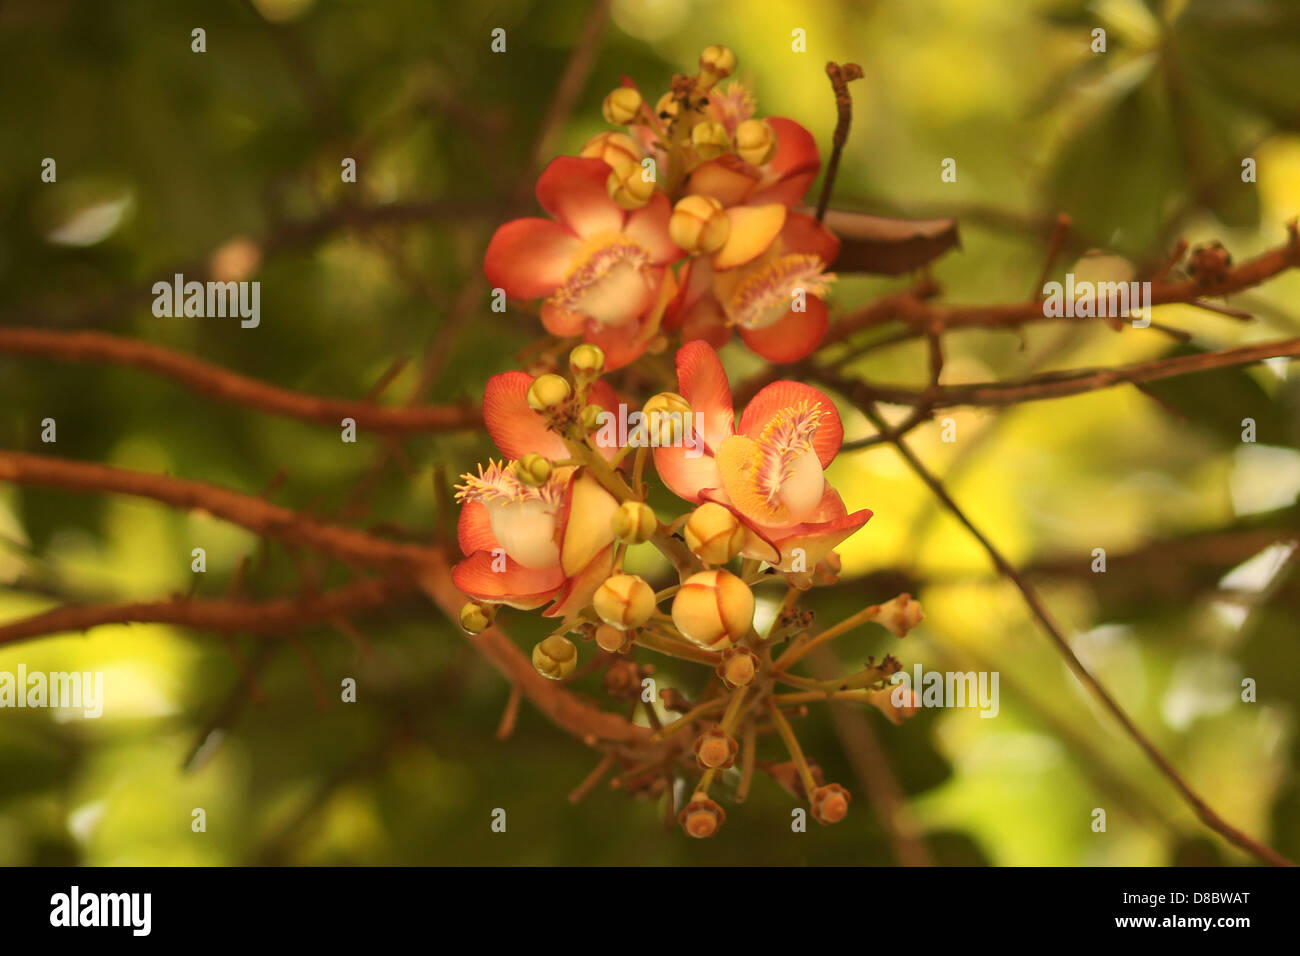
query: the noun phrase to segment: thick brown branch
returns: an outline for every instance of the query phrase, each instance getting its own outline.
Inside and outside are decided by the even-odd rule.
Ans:
[[[0,645],[45,635],[84,631],[105,624],[167,624],[209,631],[249,633],[274,636],[291,633],[304,624],[324,622],[384,607],[400,596],[415,592],[414,582],[407,576],[360,579],[332,591],[261,601],[175,597],[164,601],[74,605],[65,606],[0,625]]]
[[[344,561],[411,568],[426,564],[435,554],[434,549],[382,539],[354,529],[323,523],[286,508],[212,484],[88,463],[9,451],[0,451],[0,481],[85,492],[110,492],[147,498],[185,510],[202,510],[264,536],[314,549]]]
[[[469,406],[434,406],[384,407],[364,401],[338,400],[277,387],[158,345],[95,331],[49,331],[40,328],[0,328],[0,353],[40,356],[67,361],[137,367],[177,382],[203,395],[264,412],[338,428],[343,418],[352,418],[360,429],[393,434],[424,433],[474,427],[482,423],[479,411]]]

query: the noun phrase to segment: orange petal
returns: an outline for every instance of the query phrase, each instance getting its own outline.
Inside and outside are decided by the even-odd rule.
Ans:
[[[812,442],[823,468],[827,467],[837,454],[843,439],[843,428],[839,414],[831,400],[819,390],[799,382],[781,380],[766,386],[755,395],[742,414],[738,430],[740,434],[753,437],[759,435],[771,419],[782,409],[796,406],[805,401],[822,408],[823,416]]]
[[[530,609],[538,607],[554,598],[565,585],[564,575],[558,567],[536,570],[527,569],[507,557],[496,560],[491,552],[478,550],[452,568],[452,580],[458,589],[471,598],[503,604],[522,609]],[[493,570],[494,561],[499,568],[504,560],[504,570]]]
[[[679,446],[663,446],[652,449],[656,471],[663,482],[673,493],[690,502],[700,503],[702,490],[721,488],[722,480],[713,457],[707,453],[694,457],[688,457],[686,448]]]
[[[608,195],[606,182],[611,170],[604,161],[597,159],[563,156],[553,160],[542,173],[536,185],[536,196],[542,207],[558,221],[582,238],[604,233],[618,233],[623,228],[625,213]]]
[[[758,181],[760,172],[731,153],[721,157],[701,164],[689,176],[686,193],[715,197],[725,206],[734,206],[743,202]]]
[[[653,265],[665,265],[680,259],[686,254],[670,238],[668,225],[672,210],[672,205],[664,194],[656,192],[647,205],[630,213],[623,229],[623,234],[637,242],[649,252]]]
[[[801,524],[782,531],[775,541],[781,555],[779,569],[785,571],[794,570],[795,550],[802,549],[801,571],[810,571],[837,546],[864,525],[872,515],[872,511],[864,509],[827,522]]]
[[[763,169],[763,177],[748,200],[752,205],[764,202],[779,202],[792,207],[801,200],[816,177],[820,166],[820,160],[815,140],[809,131],[794,121],[780,117],[770,117],[767,122],[777,137],[777,152]]]
[[[688,343],[678,350],[676,358],[676,369],[680,393],[690,404],[694,411],[703,415],[703,437],[709,448],[715,452],[722,442],[735,432],[735,417],[728,378],[716,351],[705,340]]]
[[[492,237],[485,255],[484,273],[492,287],[503,289],[508,297],[519,299],[531,299],[551,295],[564,282],[571,262],[580,247],[580,242],[570,231],[551,221],[538,218],[526,218],[511,221],[501,226]]]
[[[478,551],[491,551],[501,546],[492,531],[487,507],[479,501],[467,501],[462,506],[458,520],[457,529],[458,542],[463,554],[470,555]]]
[[[678,314],[678,322],[681,340],[685,343],[701,340],[716,348],[720,348],[731,339],[733,329],[727,324],[725,312],[715,296],[709,295],[699,299],[689,308]]]
[[[547,429],[544,419],[527,405],[527,392],[533,380],[531,376],[519,371],[511,371],[493,376],[488,380],[483,397],[483,414],[486,427],[498,448],[507,459],[517,459],[530,452],[538,453],[549,458],[569,458],[567,447],[559,435]]]
[[[792,211],[788,216],[780,238],[782,253],[816,254],[828,268],[832,266],[839,253],[841,244],[839,238],[829,229],[813,217],[802,213]]]
[[[770,325],[757,329],[737,328],[741,338],[751,350],[773,363],[790,363],[805,358],[819,346],[828,328],[829,323],[827,307],[822,300],[814,296],[808,296],[805,300],[806,309],[802,312],[790,310],[780,319]]]

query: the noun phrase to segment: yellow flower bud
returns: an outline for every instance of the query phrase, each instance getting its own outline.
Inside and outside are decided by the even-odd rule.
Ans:
[[[552,464],[549,459],[537,453],[528,452],[517,461],[515,471],[516,475],[523,484],[532,487],[539,487],[547,482],[552,472]]]
[[[584,406],[580,414],[580,421],[583,427],[589,432],[597,429],[600,424],[600,417],[604,411],[600,406],[593,404],[589,404]]]
[[[666,120],[675,119],[680,109],[680,105],[672,93],[668,92],[663,95],[657,102],[654,113],[661,119]]]
[[[714,121],[707,120],[698,123],[692,128],[691,133],[692,146],[699,157],[706,160],[715,158],[726,152],[730,147],[730,141],[725,127]]]
[[[574,348],[571,352],[569,357],[570,367],[576,376],[590,378],[594,378],[600,375],[604,368],[605,360],[604,352],[597,346],[585,343]]]
[[[744,161],[753,165],[761,165],[769,161],[777,150],[777,137],[766,121],[755,119],[748,119],[739,124],[736,131],[736,151]]]
[[[597,590],[593,597],[593,604],[598,615],[608,624],[625,629],[642,625],[653,615],[656,606],[654,591],[644,579],[636,575],[616,574],[607,579]]]
[[[851,794],[841,785],[832,783],[815,789],[810,799],[812,814],[820,823],[827,825],[839,822],[847,815]]]
[[[699,59],[699,65],[702,72],[713,75],[714,81],[727,77],[735,71],[737,64],[736,54],[727,47],[720,45],[711,45],[704,50]]]
[[[642,543],[650,538],[659,525],[653,509],[643,502],[629,501],[623,503],[615,513],[612,519],[612,530],[619,540],[631,544]]]
[[[459,613],[459,622],[461,626],[468,634],[477,635],[491,626],[493,615],[493,610],[490,606],[473,600],[463,605]]]
[[[691,576],[681,586],[673,602],[672,615],[674,624],[683,635],[696,644],[714,650],[725,650],[747,633],[753,624],[754,600],[751,590],[739,577],[724,570],[708,570]]]
[[[738,743],[717,725],[703,732],[696,740],[693,748],[698,763],[705,769],[729,769],[734,763],[738,750]]]
[[[684,830],[691,836],[697,838],[706,838],[715,834],[725,821],[726,815],[722,807],[702,793],[696,793],[687,805],[680,813],[678,819]]]
[[[609,624],[603,624],[595,629],[595,641],[601,649],[609,653],[621,653],[631,645],[632,635],[627,631]]]
[[[925,617],[920,603],[913,599],[906,592],[883,604],[875,606],[876,613],[871,618],[898,637],[903,637]]]
[[[648,170],[640,164],[634,164],[610,171],[606,185],[609,196],[619,205],[625,209],[634,210],[645,206],[653,196],[655,189],[655,182],[649,175]]]
[[[692,253],[698,252],[710,254],[722,248],[730,234],[731,224],[722,205],[716,198],[699,195],[692,195],[684,198],[675,205],[669,221],[669,234],[674,243],[686,251]]]
[[[536,670],[545,677],[556,680],[564,679],[575,670],[578,660],[577,648],[569,639],[561,635],[551,635],[534,646],[532,653],[532,662]]]
[[[533,381],[527,392],[527,400],[529,407],[535,411],[544,412],[562,405],[569,397],[572,390],[569,382],[558,374],[548,373],[540,376]]]
[[[715,502],[705,502],[690,515],[684,529],[685,542],[694,554],[707,564],[716,565],[724,564],[739,554],[746,537],[745,528],[729,509]]]
[[[715,672],[729,688],[748,685],[754,680],[760,662],[756,654],[744,645],[724,650],[720,663],[715,667]]]
[[[647,438],[652,445],[665,446],[673,445],[684,437],[692,410],[688,401],[680,394],[669,392],[662,392],[648,400],[642,410]]]
[[[644,155],[636,141],[626,134],[615,131],[605,131],[594,137],[585,144],[578,154],[582,157],[599,159],[607,163],[611,168],[616,169],[639,164]]]
[[[610,92],[605,98],[602,104],[602,113],[607,123],[620,126],[631,124],[637,118],[644,100],[640,93],[634,88],[622,86]]]

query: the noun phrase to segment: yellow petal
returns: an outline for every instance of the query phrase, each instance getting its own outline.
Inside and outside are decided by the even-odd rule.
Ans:
[[[741,206],[728,209],[727,214],[731,222],[731,229],[727,242],[712,259],[715,269],[729,269],[751,261],[766,251],[780,233],[785,223],[787,211],[785,206],[779,203],[760,206]]]

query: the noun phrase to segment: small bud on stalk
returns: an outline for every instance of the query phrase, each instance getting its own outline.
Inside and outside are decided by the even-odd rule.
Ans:
[[[470,601],[463,605],[459,613],[459,622],[461,626],[468,634],[477,635],[491,626],[494,611],[490,605],[474,601]]]
[[[616,574],[607,579],[597,590],[593,598],[593,604],[598,615],[608,624],[625,629],[642,625],[651,617],[655,609],[654,591],[644,579],[636,575]]]
[[[548,373],[540,376],[533,381],[527,392],[527,401],[530,408],[538,412],[545,412],[559,407],[567,401],[572,392],[571,384],[561,376],[553,373]]]
[[[654,180],[644,175],[645,171],[641,165],[637,164],[610,171],[606,185],[609,196],[620,206],[628,210],[636,210],[646,205],[654,194],[655,188]]]
[[[703,794],[695,794],[679,815],[679,823],[690,836],[703,839],[712,836],[725,823],[726,815],[721,806]]]
[[[668,226],[670,236],[673,242],[687,252],[711,254],[723,248],[730,234],[731,224],[721,203],[716,198],[699,195],[692,195],[684,198],[675,205]]]
[[[624,126],[632,123],[637,117],[643,104],[643,98],[637,90],[631,87],[621,86],[610,92],[605,98],[602,104],[602,115],[607,122],[613,125]]]
[[[703,732],[694,743],[694,752],[698,763],[705,769],[725,770],[733,766],[739,749],[737,741],[722,730],[720,726],[714,726]]]
[[[620,541],[631,544],[643,543],[653,535],[658,526],[658,521],[653,510],[645,502],[627,501],[621,505],[612,518],[612,531]]]
[[[556,680],[562,679],[570,675],[576,668],[578,660],[577,649],[573,642],[561,635],[551,635],[534,646],[532,653],[532,662],[536,670],[545,677]]]
[[[813,792],[811,800],[812,816],[824,825],[839,823],[847,814],[851,794],[841,785],[833,783],[818,788]]]
[[[693,553],[707,564],[718,565],[724,564],[739,554],[745,540],[746,533],[742,524],[728,508],[715,502],[706,502],[693,511],[684,527],[684,536],[687,544]]]
[[[674,624],[683,635],[700,646],[715,650],[725,650],[747,633],[753,624],[754,598],[751,590],[739,577],[724,570],[710,570],[694,574],[683,583],[674,600],[672,614]]]
[[[776,135],[766,121],[755,119],[748,119],[738,125],[736,132],[737,154],[746,162],[756,166],[768,162],[775,154],[777,147]]]
[[[516,475],[523,484],[530,487],[539,487],[545,484],[552,474],[553,466],[549,459],[539,454],[531,452],[521,457],[516,464]]]

